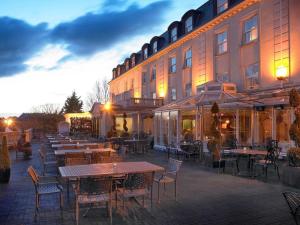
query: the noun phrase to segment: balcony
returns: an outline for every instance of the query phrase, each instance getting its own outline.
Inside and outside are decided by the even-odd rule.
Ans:
[[[131,98],[126,100],[125,101],[125,106],[128,107],[142,107],[153,108],[157,108],[163,106],[164,102],[163,98],[158,98],[154,99],[150,98]]]

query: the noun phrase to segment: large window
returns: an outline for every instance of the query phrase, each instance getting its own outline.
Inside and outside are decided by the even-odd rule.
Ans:
[[[255,16],[249,19],[244,22],[244,27],[243,40],[245,44],[249,43],[257,39],[258,37],[258,21],[257,16]]]
[[[218,14],[226,10],[227,8],[228,10],[228,0],[217,0],[217,12]]]
[[[217,54],[221,54],[226,53],[228,48],[227,37],[227,31],[217,34]]]
[[[221,74],[217,74],[216,79],[216,81],[220,83],[229,82],[229,77],[228,73],[219,73]]]
[[[151,81],[156,80],[156,66],[153,66],[152,68],[151,77]]]
[[[145,48],[143,52],[144,59],[147,59],[148,57],[148,48]]]
[[[248,89],[252,89],[256,88],[259,84],[259,65],[260,64],[256,63],[248,66],[245,71],[245,78],[246,88]]]
[[[176,73],[176,57],[171,57],[169,60],[169,73]]]
[[[172,88],[171,91],[171,100],[174,101],[177,99],[176,88]]]
[[[185,33],[187,33],[191,31],[192,31],[193,27],[193,18],[191,15],[185,22]]]
[[[153,53],[156,53],[158,50],[157,46],[158,47],[157,41],[156,40],[153,44]]]
[[[189,84],[186,84],[185,89],[185,93],[186,97],[193,95],[192,94],[192,87],[191,83],[187,83]]]
[[[171,42],[175,42],[177,39],[177,27],[174,27],[171,31]]]
[[[185,64],[184,62],[185,67],[192,67],[192,49],[190,49],[186,51],[185,54]]]
[[[135,65],[135,56],[133,56],[131,62],[133,68]]]
[[[143,72],[142,75],[143,84],[146,84],[147,80],[147,73],[145,72]]]

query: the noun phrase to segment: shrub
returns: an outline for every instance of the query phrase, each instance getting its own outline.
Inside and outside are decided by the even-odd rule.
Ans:
[[[5,136],[3,136],[2,142],[2,146],[0,150],[0,170],[5,170],[10,168],[10,161],[8,148],[7,141],[7,137]]]

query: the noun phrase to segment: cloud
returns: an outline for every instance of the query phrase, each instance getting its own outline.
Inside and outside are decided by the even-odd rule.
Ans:
[[[21,20],[14,19],[9,17],[0,17],[0,77],[11,76],[24,71],[28,68],[25,62],[29,59],[38,51],[44,46],[47,41],[47,23],[42,23],[35,26],[32,26]]]
[[[140,7],[136,4],[132,4],[125,11],[107,11],[96,13],[88,13],[72,21],[59,24],[53,30],[51,34],[52,40],[57,43],[65,44],[70,52],[78,56],[89,56],[99,51],[105,50],[122,41],[125,41],[137,35],[147,33],[161,24],[164,13],[169,7],[171,3],[169,0],[152,3],[144,7]],[[124,1],[118,0],[119,3]]]

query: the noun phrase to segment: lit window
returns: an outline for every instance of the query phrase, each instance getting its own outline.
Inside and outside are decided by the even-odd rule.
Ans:
[[[229,82],[229,78],[228,73],[224,73],[222,74],[217,74],[216,78],[217,82],[221,83],[225,82]]]
[[[176,89],[174,88],[172,88],[171,91],[171,100],[174,101],[175,101],[177,97],[176,93]]]
[[[147,73],[145,72],[143,72],[142,75],[143,84],[145,84],[147,80]]]
[[[186,51],[185,54],[185,64],[184,62],[185,67],[189,67],[188,68],[192,67],[192,49],[190,49]]]
[[[151,76],[151,80],[156,80],[156,66],[153,66]]]
[[[186,84],[185,89],[185,93],[186,97],[193,95],[192,94],[192,87],[191,83],[187,83],[189,84]]]
[[[226,10],[227,8],[228,10],[228,0],[217,0],[217,12],[218,14]]]
[[[144,54],[144,59],[147,59],[148,57],[148,48],[145,48],[143,52]]]
[[[169,73],[176,73],[176,57],[173,57],[169,59]]]
[[[193,19],[191,15],[185,22],[185,33],[187,33],[191,31],[192,31],[193,27]]]
[[[152,98],[155,99],[157,98],[156,93],[154,91],[152,94]]]
[[[227,52],[228,47],[227,38],[227,31],[225,31],[225,32],[217,34],[217,54],[222,54],[226,52]]]
[[[251,89],[253,89],[257,87],[259,83],[259,64],[257,63],[250,65],[246,68],[245,73],[245,82],[246,88]]]
[[[135,56],[133,56],[132,59],[131,64],[132,62],[132,67],[136,66],[135,65]]]
[[[258,23],[257,16],[255,16],[251,18],[250,19],[245,21],[244,26],[244,35],[243,33],[244,43],[246,44],[251,42],[257,39],[258,37]]]
[[[158,47],[157,49],[158,45],[157,41],[156,40],[153,44],[153,53],[156,53],[158,51]]]
[[[171,42],[175,42],[177,39],[177,27],[176,27],[172,29],[171,32]]]

